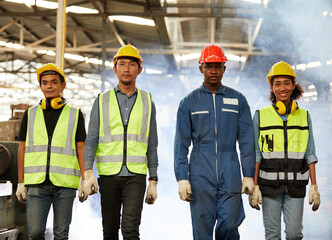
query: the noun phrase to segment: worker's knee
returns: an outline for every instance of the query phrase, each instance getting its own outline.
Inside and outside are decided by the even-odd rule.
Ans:
[[[31,227],[29,230],[29,239],[45,239],[45,230],[37,227],[37,226],[35,227]]]

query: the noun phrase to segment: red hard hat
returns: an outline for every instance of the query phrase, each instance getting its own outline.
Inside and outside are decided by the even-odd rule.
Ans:
[[[220,47],[213,44],[206,46],[202,51],[201,55],[199,58],[199,64],[203,63],[212,62],[225,62],[227,61],[227,57],[225,56],[224,51]]]

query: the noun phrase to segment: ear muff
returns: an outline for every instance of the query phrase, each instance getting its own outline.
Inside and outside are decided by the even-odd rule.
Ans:
[[[58,109],[64,106],[65,104],[66,103],[64,98],[58,97],[51,100],[51,101],[45,98],[40,102],[41,107],[45,110],[49,108],[50,107],[52,107],[54,109]]]
[[[282,101],[278,101],[278,102],[274,104],[275,109],[276,109],[279,114],[284,115],[286,113],[287,109],[285,105]],[[290,111],[290,114],[294,113],[298,108],[298,105],[296,101],[292,100]]]
[[[290,109],[290,114],[294,113],[298,108],[298,105],[296,101],[292,100],[291,111]]]

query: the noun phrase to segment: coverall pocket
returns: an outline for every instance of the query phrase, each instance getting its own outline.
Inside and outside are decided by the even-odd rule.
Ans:
[[[197,111],[191,112],[192,128],[192,132],[195,139],[196,137],[196,141],[198,141],[208,134],[209,130],[210,122],[209,123],[210,118],[210,114],[208,110],[204,110],[200,111]]]

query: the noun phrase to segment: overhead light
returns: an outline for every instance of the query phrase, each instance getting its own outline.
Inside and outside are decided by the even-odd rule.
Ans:
[[[67,7],[66,10],[68,12],[79,13],[83,14],[87,14],[92,13],[90,14],[97,13],[98,13],[98,10],[94,9],[87,8],[83,7],[73,6],[69,6],[71,7]]]
[[[328,11],[323,11],[322,15],[323,13],[323,16],[326,16],[328,13]]]
[[[65,53],[64,56],[64,58],[78,61],[85,61],[85,58],[82,56],[74,54]]]
[[[178,62],[186,60],[191,60],[198,59],[200,57],[200,53],[190,53],[192,54],[179,55],[175,55],[175,60]]]
[[[317,62],[312,62],[308,63],[306,67],[309,68],[313,68],[321,66],[321,62],[319,61],[315,61]]]
[[[241,62],[246,62],[247,58],[242,56],[238,56],[233,54],[226,54],[227,59],[229,60]]]
[[[56,55],[54,51],[50,50],[37,50],[37,53],[41,54],[45,54],[51,56],[55,56]]]
[[[145,69],[145,73],[148,74],[162,74],[163,72],[159,70],[150,68],[146,68],[148,69]]]
[[[134,24],[150,26],[155,26],[155,22],[152,20],[144,18],[131,16],[109,16],[109,19],[112,21],[117,20],[115,21],[120,21]]]
[[[296,65],[296,67],[297,70],[302,70],[302,71],[306,69],[306,64],[300,64]]]
[[[58,8],[58,4],[59,3],[55,2],[40,0],[7,0],[5,1],[10,2],[24,4],[30,7],[35,5],[38,7],[40,7],[50,9],[56,9]],[[89,8],[74,6],[70,6],[66,8],[66,12],[81,13],[98,13],[98,10]]]
[[[261,4],[262,2],[262,0],[244,0],[242,1],[247,2],[255,4]]]
[[[9,41],[9,43],[4,41],[0,41],[0,46],[6,47],[9,48],[20,49],[24,48],[24,46],[20,44],[10,43]]]

